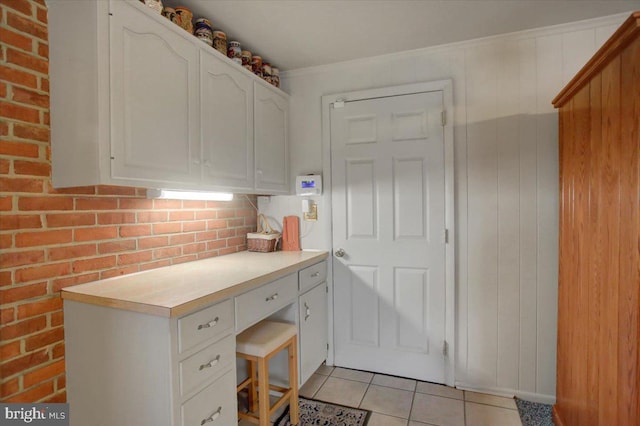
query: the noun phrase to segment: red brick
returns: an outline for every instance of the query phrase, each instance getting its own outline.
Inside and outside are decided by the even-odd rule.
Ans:
[[[196,241],[200,241],[211,240],[217,239],[218,235],[217,231],[207,231],[205,232],[200,232],[196,233]]]
[[[235,236],[236,236],[236,230],[234,229],[222,229],[218,231],[217,232],[218,238],[222,239],[223,238],[229,238]]]
[[[124,198],[119,200],[119,208],[122,209],[136,209],[134,210],[151,209],[153,206],[153,200],[149,199],[140,199],[136,198],[130,199]]]
[[[51,352],[52,355],[52,359],[57,359],[64,356],[65,354],[65,346],[64,341],[60,343],[56,344]]]
[[[0,264],[3,268],[7,268],[32,264],[40,263],[44,262],[44,250],[33,250],[29,251],[8,252],[0,253]]]
[[[42,8],[37,8],[37,12],[36,15],[38,20],[43,23],[46,24],[48,23],[48,19],[47,10]]]
[[[208,241],[207,244],[207,250],[212,250],[227,247],[227,241],[225,240],[217,240],[213,241]]]
[[[102,195],[108,195],[129,196],[136,196],[136,188],[105,185],[101,185],[97,187],[97,194]]]
[[[115,210],[117,207],[117,199],[113,198],[80,198],[76,200],[76,210]]]
[[[64,375],[56,379],[56,386],[58,390],[64,389],[66,386],[66,378]]]
[[[47,214],[46,217],[47,227],[61,227],[78,226],[95,225],[96,221],[95,214],[91,213],[63,213],[59,214]]]
[[[1,384],[0,387],[0,398],[4,398],[16,393],[19,391],[19,378],[15,378],[13,379]]]
[[[219,251],[219,255],[221,256],[238,252],[238,248],[236,247],[227,247],[229,248],[221,249]]]
[[[84,244],[82,245],[75,245],[59,247],[49,248],[48,251],[48,257],[49,261],[56,261],[69,259],[73,259],[90,256],[93,256],[97,254],[96,245],[94,244]]]
[[[42,403],[63,403],[67,402],[67,398],[66,393],[67,392],[63,391],[53,395],[42,400]],[[59,378],[55,380],[55,381],[59,380]]]
[[[182,224],[183,228],[183,232],[202,231],[206,229],[206,225],[207,225],[205,221],[194,221],[190,222],[183,222]]]
[[[50,344],[58,342],[63,341],[64,337],[64,332],[63,327],[57,327],[29,337],[25,341],[25,351],[32,351],[41,348]]]
[[[34,144],[21,142],[4,141],[0,141],[0,154],[4,155],[24,157],[35,158],[39,157],[39,146]],[[14,128],[16,127],[17,123],[14,123]]]
[[[207,251],[209,252],[200,253],[197,255],[198,259],[204,259],[214,257],[220,256],[219,255],[218,251]]]
[[[38,365],[43,363],[49,360],[49,355],[46,350],[41,350],[10,361],[3,364],[1,370],[2,377],[9,377],[17,373]],[[40,317],[44,320],[46,318]]]
[[[218,220],[211,220],[207,221],[207,225],[208,229],[222,229],[227,227],[227,221],[222,219]]]
[[[70,274],[71,270],[69,263],[60,263],[56,264],[50,264],[17,270],[15,273],[15,279],[17,283],[32,281],[40,279],[51,278]]]
[[[172,264],[177,264],[184,263],[197,260],[198,259],[196,255],[189,255],[187,256],[183,256],[175,258],[174,258],[171,260]]]
[[[0,229],[5,230],[26,229],[41,228],[42,226],[41,220],[39,215],[4,215],[0,217]]]
[[[244,219],[242,218],[238,218],[236,219],[228,219],[227,222],[227,226],[230,227],[239,227],[244,225]]]
[[[143,238],[139,239],[138,245],[139,249],[143,249],[150,248],[159,247],[168,245],[168,238],[165,236],[161,237],[155,237]]]
[[[183,254],[189,254],[193,253],[202,252],[206,250],[206,243],[196,243],[194,244],[190,244],[183,246]]]
[[[73,210],[73,199],[70,197],[55,197],[47,196],[45,197],[20,197],[18,204],[19,210],[26,211],[44,211],[67,210]]]
[[[11,164],[10,160],[6,159],[0,159],[0,174],[9,174]]]
[[[136,248],[136,240],[121,240],[119,241],[102,243],[98,245],[98,251],[100,254],[104,254],[135,250]]]
[[[217,217],[217,212],[212,210],[209,210],[205,211],[197,211],[196,214],[196,219],[198,220],[211,219],[216,219]]]
[[[14,49],[9,48],[6,52],[6,58],[7,62],[17,65],[21,67],[30,69],[37,72],[44,74],[48,74],[48,60],[42,59],[35,56],[31,53],[24,53]],[[47,97],[47,105],[48,103],[48,95]],[[15,87],[14,92],[15,94]]]
[[[184,244],[191,243],[195,241],[195,234],[186,234],[182,233],[184,234],[179,234],[170,236],[169,239],[169,245],[171,246]]]
[[[19,356],[21,352],[21,343],[19,340],[0,346],[0,359],[7,360]]]
[[[9,234],[1,234],[0,237],[0,249],[7,249],[12,247],[13,245],[13,235]]]
[[[211,209],[219,209],[226,208],[233,204],[233,203],[217,201],[207,201],[206,204],[206,208]]]
[[[2,112],[4,118],[35,123],[39,123],[40,120],[39,111],[35,109],[20,105],[12,104],[5,102],[0,102],[0,109]]]
[[[79,228],[74,230],[74,239],[76,242],[87,241],[102,240],[109,239],[113,239],[117,238],[118,234],[118,228],[114,226],[109,227],[85,228]]]
[[[85,186],[83,187],[56,188],[50,187],[49,189],[49,193],[65,194],[76,195],[91,195],[95,194],[96,188],[95,186]]]
[[[19,69],[9,67],[5,65],[0,65],[0,79],[6,82],[16,83],[15,84],[32,88],[37,88],[37,77],[33,74],[27,71]],[[5,107],[3,107],[3,116],[6,116],[5,112]],[[15,86],[14,90],[18,88]]]
[[[8,135],[9,131],[9,127],[8,122],[4,121],[0,121],[0,136],[4,136]],[[6,86],[4,83],[0,83],[0,98],[6,98]]]
[[[14,125],[14,134],[17,138],[26,139],[42,142],[49,142],[50,132],[48,128],[31,125],[16,123]]]
[[[4,43],[27,51],[31,51],[32,47],[32,40],[31,38],[18,33],[6,28],[0,28],[0,39]]]
[[[194,220],[195,212],[191,211],[172,211],[169,215],[169,220],[172,221],[177,221]]]
[[[18,306],[18,318],[19,320],[43,314],[55,311],[62,309],[62,299],[58,296],[54,296],[46,299],[35,302],[23,304]]]
[[[45,41],[48,41],[48,36],[47,27],[41,24],[36,23],[36,22],[10,12],[7,12],[7,24],[12,27],[18,30],[32,35]]]
[[[2,302],[2,304],[8,304],[14,302],[28,299],[44,295],[47,293],[47,285],[44,281],[43,283],[39,283],[20,287],[14,287],[7,290],[0,290],[0,299]]]
[[[154,209],[178,209],[182,208],[182,201],[180,200],[158,199],[154,199],[153,201],[153,205]]]
[[[47,382],[40,385],[34,387],[26,391],[8,398],[3,402],[7,403],[29,403],[38,402],[50,395],[54,392],[54,381],[52,380]]]
[[[46,328],[46,316],[41,316],[39,317],[33,318],[15,323],[10,325],[4,326],[0,329],[0,333],[2,340],[7,341],[23,336],[28,335]]]
[[[116,266],[116,255],[111,255],[113,256],[108,256],[97,258],[82,260],[78,260],[73,262],[73,273],[80,273],[89,271],[100,270],[110,268]]]
[[[0,211],[11,211],[13,207],[13,197],[11,196],[0,196]],[[4,218],[0,220],[4,220]]]
[[[37,51],[39,56],[49,59],[49,46],[46,44],[38,42],[38,46]],[[49,85],[47,80],[47,90]],[[43,86],[42,90],[45,90]]]
[[[140,223],[159,222],[163,222],[167,221],[168,213],[166,212],[137,212],[137,222]]]
[[[120,212],[114,213],[110,212],[108,213],[98,213],[98,224],[102,225],[109,224],[120,224],[135,223],[135,213],[124,213]]]
[[[159,224],[153,224],[153,234],[157,234],[178,233],[182,231],[182,223],[161,223]]]
[[[131,266],[103,271],[100,274],[100,279],[105,279],[113,277],[118,276],[134,273],[139,271],[139,267],[140,266],[136,265]]]
[[[170,260],[164,260],[158,261],[141,265],[140,266],[140,271],[159,268],[159,267],[163,267],[171,265],[171,264]]]
[[[52,327],[56,327],[64,324],[64,313],[61,309],[60,311],[53,312],[51,315],[51,325]]]
[[[227,240],[227,244],[230,246],[236,246],[246,244],[246,238],[245,236],[241,236],[241,237],[230,238]]]
[[[72,241],[72,229],[67,230],[63,230],[41,231],[20,233],[16,235],[16,247],[27,247],[47,245],[68,243]]]
[[[44,176],[42,177],[50,176],[51,172],[51,167],[49,163],[14,160],[14,173],[21,175]]]
[[[179,247],[169,247],[165,248],[162,248],[154,250],[154,256],[156,259],[160,259],[169,257],[173,257],[180,256],[181,254],[181,248]]]
[[[63,288],[69,287],[85,283],[96,281],[99,279],[99,273],[90,273],[88,274],[80,275],[59,279],[54,280],[52,284],[52,292],[59,292]]]
[[[40,124],[50,126],[50,114],[48,111],[44,111],[46,112],[43,112],[43,118]],[[50,159],[50,151],[49,154],[47,158]]]
[[[32,15],[32,4],[27,0],[0,0],[0,5],[9,7],[25,15],[30,16]]]
[[[220,218],[232,218],[236,216],[236,210],[230,209],[226,209],[224,210],[219,210],[217,213],[217,217]]]
[[[42,193],[44,185],[42,180],[29,178],[8,178],[0,177],[0,192],[19,193],[19,192],[32,193]]]
[[[0,286],[5,286],[13,284],[12,277],[12,273],[9,271],[1,271],[0,269]]]
[[[122,254],[118,255],[118,265],[123,266],[121,265],[138,264],[144,262],[152,261],[152,250],[147,250],[145,251],[140,251],[133,253]]]
[[[151,235],[151,225],[134,225],[130,226],[120,226],[120,237],[124,238],[129,237],[146,236]]]
[[[188,209],[202,209],[206,208],[206,201],[192,200],[183,200],[183,208]]]

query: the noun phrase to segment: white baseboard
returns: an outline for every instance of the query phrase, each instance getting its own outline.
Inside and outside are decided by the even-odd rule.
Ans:
[[[547,404],[555,404],[556,400],[555,395],[549,395],[529,392],[525,392],[506,388],[489,387],[477,386],[462,382],[456,382],[455,386],[459,389],[495,395],[504,397],[513,398],[514,396],[524,400]]]

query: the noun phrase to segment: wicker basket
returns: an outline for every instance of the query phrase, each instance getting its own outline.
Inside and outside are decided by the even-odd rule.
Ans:
[[[263,214],[259,214],[257,224],[257,232],[253,233],[247,233],[247,247],[248,251],[268,253],[276,251],[278,243],[281,237],[281,233],[273,230],[268,223],[267,219]]]

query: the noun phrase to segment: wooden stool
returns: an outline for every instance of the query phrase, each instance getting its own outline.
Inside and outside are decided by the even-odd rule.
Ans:
[[[270,416],[289,399],[290,413],[291,424],[299,424],[297,353],[297,330],[295,325],[265,320],[249,328],[236,337],[236,346],[237,356],[247,360],[249,378],[236,387],[238,392],[248,387],[248,412],[254,412],[259,408],[259,415],[255,416],[248,413],[238,412],[239,418],[246,419],[261,426],[270,426]],[[289,389],[269,384],[269,359],[285,348],[288,348]],[[282,393],[281,397],[270,407],[269,389]]]

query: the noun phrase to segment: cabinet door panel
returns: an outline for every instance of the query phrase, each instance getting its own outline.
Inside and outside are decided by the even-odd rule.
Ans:
[[[256,169],[256,189],[265,191],[269,193],[288,193],[288,100],[276,92],[258,83],[254,83],[255,141]]]
[[[327,322],[328,324],[326,283],[322,283],[299,297],[300,349],[300,377],[301,383],[304,383],[322,363],[326,359],[327,349]]]
[[[253,160],[253,87],[251,77],[232,66],[213,56],[215,52],[210,53],[201,52],[201,118],[204,178],[207,184],[242,189],[252,189],[254,175]]]
[[[116,179],[129,179],[146,180],[164,184],[194,182],[199,179],[199,170],[193,162],[201,156],[194,147],[197,122],[198,49],[194,45],[176,33],[159,28],[158,23],[137,8],[124,2],[111,2],[112,13],[110,28],[111,50],[111,76],[112,92],[111,96],[112,132],[112,177]]]

